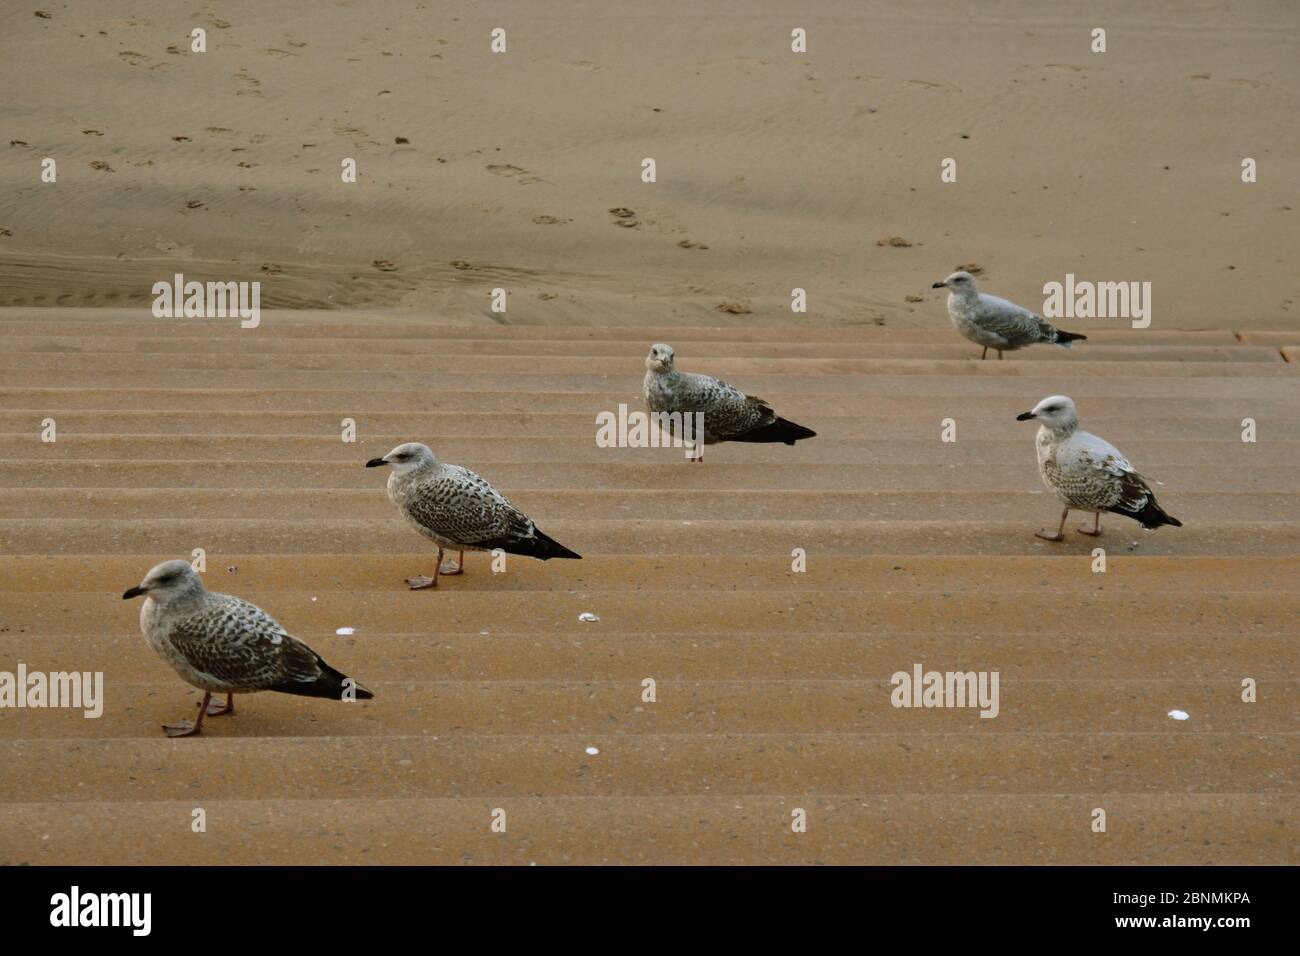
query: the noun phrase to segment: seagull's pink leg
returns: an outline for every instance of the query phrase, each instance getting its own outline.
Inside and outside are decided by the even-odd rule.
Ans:
[[[217,717],[229,715],[233,715],[235,711],[233,703],[233,693],[227,693],[226,702],[224,706],[218,705],[214,702],[208,705],[206,712],[208,716]]]
[[[454,562],[449,561],[441,565],[439,570],[442,575],[458,575],[463,573],[464,550],[463,549],[458,552],[458,560]]]
[[[1091,536],[1100,536],[1102,532],[1100,528],[1100,512],[1095,512],[1095,523],[1094,528],[1090,530],[1085,527],[1087,526],[1081,526],[1077,529],[1080,533]]]

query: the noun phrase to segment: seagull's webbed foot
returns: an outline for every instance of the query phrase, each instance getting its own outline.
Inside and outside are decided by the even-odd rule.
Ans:
[[[433,577],[421,576],[417,576],[406,579],[409,589],[414,590],[436,588],[437,582],[437,575]]]
[[[1100,536],[1102,533],[1100,526],[1100,513],[1097,513],[1094,527],[1090,529],[1085,525],[1078,528],[1079,533],[1090,536]]]
[[[235,711],[233,703],[233,693],[226,694],[226,701],[224,705],[219,704],[215,701],[211,701],[206,708],[207,715],[213,717],[218,717],[230,715],[234,715]]]
[[[172,738],[178,738],[200,734],[200,728],[196,722],[188,720],[183,720],[177,723],[162,725],[167,737]]]
[[[462,550],[458,552],[458,559],[454,561],[450,560],[441,563],[439,567],[439,575],[459,575],[463,573],[464,551]]]
[[[1041,530],[1035,533],[1035,536],[1041,539],[1054,542],[1059,542],[1064,540],[1064,528],[1070,508],[1066,508],[1062,514],[1060,524],[1056,532],[1050,532]]]
[[[212,694],[207,691],[198,706],[197,720],[183,720],[173,724],[165,724],[161,726],[169,738],[178,738],[200,734],[204,716],[208,712]]]

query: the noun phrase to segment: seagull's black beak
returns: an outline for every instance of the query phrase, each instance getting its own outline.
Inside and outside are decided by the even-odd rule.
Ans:
[[[375,458],[366,462],[366,466],[367,468],[384,466],[390,464],[383,458]]]
[[[1036,415],[1032,412],[1025,412],[1018,415],[1016,419],[1018,421],[1023,421],[1035,419]]]
[[[933,284],[931,288],[935,289],[944,288],[946,284],[941,281]]]
[[[131,599],[137,597],[146,593],[146,589],[137,586],[131,588],[124,592],[122,596],[123,600]]]

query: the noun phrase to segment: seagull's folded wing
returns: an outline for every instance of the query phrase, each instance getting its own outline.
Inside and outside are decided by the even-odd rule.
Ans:
[[[533,533],[533,523],[482,477],[464,468],[448,466],[437,476],[415,486],[408,494],[403,505],[411,520],[445,539],[467,545],[531,537]]]
[[[976,323],[981,329],[1000,336],[1010,344],[1028,344],[1040,340],[1042,323],[1034,313],[1005,299],[981,294],[974,318]]]
[[[179,620],[170,629],[167,639],[194,669],[230,685],[250,688],[269,687],[289,681],[313,681],[321,674],[318,656],[307,645],[287,634],[276,621],[256,606],[237,598],[222,596],[221,600],[207,603],[200,611]]]
[[[702,412],[704,416],[703,424],[707,434],[721,438],[729,438],[741,435],[775,421],[777,415],[764,399],[748,395],[722,381],[703,375],[693,375],[692,380],[692,407],[681,411]]]

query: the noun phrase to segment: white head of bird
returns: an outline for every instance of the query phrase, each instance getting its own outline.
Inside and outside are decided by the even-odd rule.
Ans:
[[[668,345],[660,343],[652,346],[645,361],[646,368],[651,371],[660,373],[672,370],[674,361],[674,350]]]
[[[204,589],[201,578],[188,561],[178,559],[166,561],[151,568],[139,585],[124,592],[123,599],[130,599],[142,595],[161,604],[167,604],[178,600],[202,596]]]
[[[962,296],[968,295],[972,296],[976,294],[976,289],[974,277],[971,273],[964,271],[957,271],[952,273],[943,280],[933,284],[932,288],[948,288],[951,294]]]
[[[396,474],[400,475],[437,464],[437,459],[429,447],[419,442],[409,442],[398,445],[383,457],[370,460],[366,463],[366,467],[391,466]]]
[[[1035,420],[1051,431],[1068,434],[1078,426],[1077,408],[1071,398],[1063,395],[1055,395],[1043,399],[1030,411],[1017,415],[1017,421]]]

